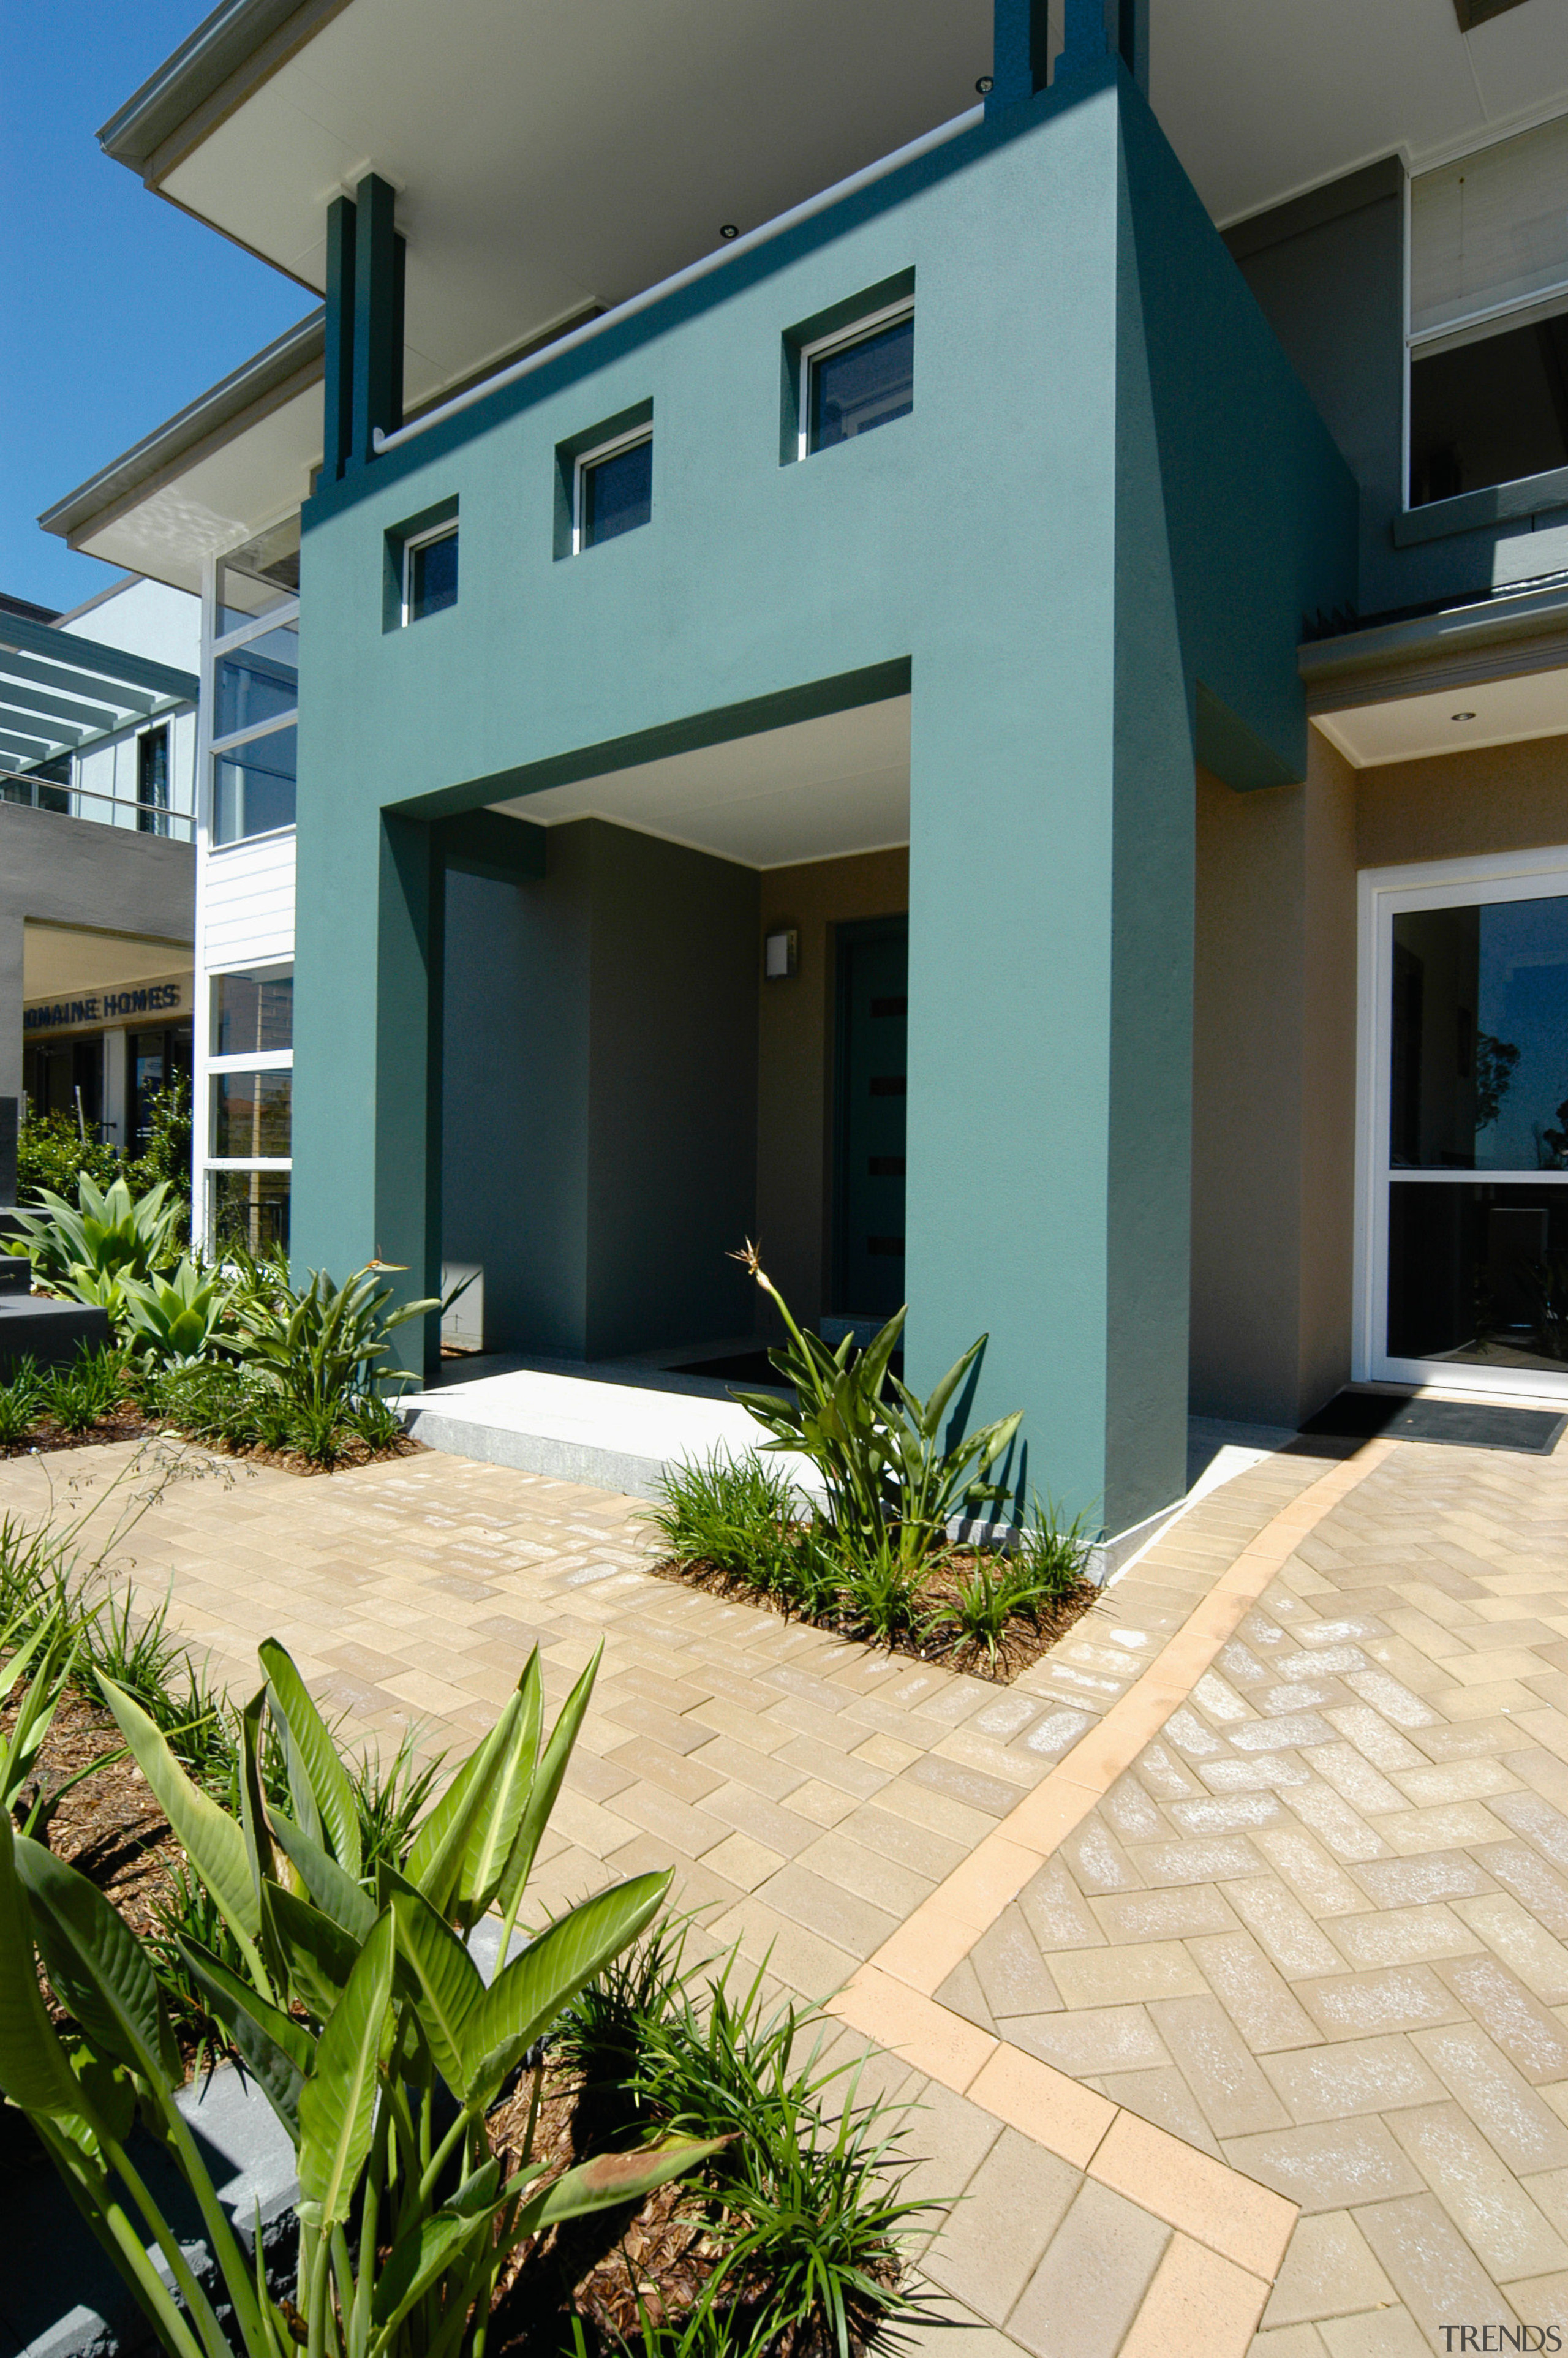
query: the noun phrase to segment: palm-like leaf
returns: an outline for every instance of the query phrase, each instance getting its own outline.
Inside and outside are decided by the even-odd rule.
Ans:
[[[82,2094],[44,2005],[35,1962],[31,1912],[16,1870],[14,1836],[8,1812],[0,1812],[0,2090],[26,2113],[59,2116],[79,2115],[83,2107]]]
[[[271,1708],[287,1728],[291,1764],[297,1758],[334,1855],[347,1875],[357,1881],[362,1870],[359,1823],[351,1782],[333,1741],[289,1654],[275,1639],[263,1640],[258,1650],[268,1676]]]
[[[470,2106],[485,2109],[517,2062],[585,1985],[647,1926],[664,1900],[673,1876],[668,1872],[630,1878],[569,1910],[503,1968],[466,2020],[462,2042],[463,2096]]]
[[[373,2132],[379,2057],[391,2002],[395,1927],[390,1913],[381,1917],[360,1953],[340,2001],[326,2023],[317,2048],[314,2071],[300,2091],[298,2169],[301,2219],[322,2231],[347,2219]]]

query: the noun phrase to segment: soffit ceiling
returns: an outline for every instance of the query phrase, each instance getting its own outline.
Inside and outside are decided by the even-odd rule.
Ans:
[[[301,503],[308,494],[310,471],[320,460],[323,394],[319,381],[201,455],[194,455],[170,471],[170,478],[111,513],[108,520],[71,537],[71,546],[123,568],[200,594],[203,557],[224,553]]]
[[[590,8],[541,0],[351,0],[157,181],[165,194],[319,292],[325,286],[325,207],[372,168],[395,184],[408,246],[406,398],[415,404],[591,303],[610,306],[714,248],[722,222],[750,229],[975,103],[975,81],[991,66],[991,0],[593,0]],[[1529,0],[1462,36],[1452,0],[1152,0],[1152,96],[1159,116],[1212,215],[1223,223],[1396,150],[1419,162],[1568,102],[1568,0]]]
[[[1475,681],[1314,714],[1314,724],[1355,767],[1370,767],[1568,733],[1568,671],[1545,669],[1496,679]]]
[[[496,804],[497,810],[548,826],[596,817],[762,871],[904,844],[909,838],[910,699],[906,695]]]
[[[29,922],[24,924],[24,999],[47,999],[129,986],[189,970],[191,960],[190,944]]]

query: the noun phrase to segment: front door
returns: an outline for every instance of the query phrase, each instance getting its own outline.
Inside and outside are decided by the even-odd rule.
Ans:
[[[838,928],[838,1086],[835,1292],[840,1313],[887,1317],[904,1302],[904,1227],[907,1067],[907,917],[900,916]]]

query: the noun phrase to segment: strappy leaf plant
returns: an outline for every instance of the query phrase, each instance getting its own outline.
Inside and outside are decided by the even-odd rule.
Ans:
[[[816,1334],[801,1329],[751,1244],[736,1255],[778,1307],[788,1338],[768,1358],[793,1390],[793,1400],[738,1389],[733,1395],[773,1437],[764,1447],[806,1455],[822,1478],[832,1537],[852,1575],[866,1586],[868,1617],[881,1634],[914,1612],[906,1585],[946,1548],[948,1521],[962,1507],[1001,1495],[986,1478],[1011,1446],[1022,1422],[1020,1411],[955,1440],[944,1434],[944,1422],[989,1338],[982,1334],[923,1401],[891,1370],[908,1310],[902,1307],[864,1350],[857,1350],[851,1333],[834,1350]]]
[[[38,1276],[55,1292],[102,1306],[116,1318],[123,1310],[122,1282],[128,1277],[146,1281],[178,1260],[186,1206],[165,1180],[135,1196],[122,1176],[103,1190],[84,1171],[79,1175],[76,1205],[47,1187],[37,1191],[44,1209],[13,1214]]]
[[[420,1820],[396,1858],[367,1866],[351,1778],[289,1656],[271,1640],[260,1649],[267,1682],[243,1711],[239,1812],[232,1816],[188,1778],[147,1713],[122,1688],[101,1682],[120,1730],[237,1946],[238,1970],[188,1937],[178,1942],[187,1967],[287,2132],[297,2156],[299,2241],[293,2298],[276,2298],[260,2261],[243,2250],[176,2097],[180,2065],[149,1952],[88,1880],[0,1819],[0,2088],[26,2115],[172,2358],[480,2358],[498,2278],[517,2246],[558,2222],[638,2199],[718,2149],[713,2140],[683,2137],[589,2160],[547,2181],[537,2158],[492,2151],[486,2117],[571,1999],[651,1923],[665,1899],[669,1875],[633,1877],[572,1909],[524,1943],[486,1986],[462,1937],[486,1913],[500,1915],[503,1960],[594,1680],[597,1655],[542,1742],[542,1689],[536,1651],[495,1726]],[[142,2122],[194,2196],[232,2320],[227,2332],[127,2145],[134,2118]],[[266,1804],[261,1744],[269,1720],[286,1756],[290,1808]],[[38,1964],[74,2028],[63,2038],[43,2004]]]
[[[337,1286],[326,1271],[310,1271],[305,1288],[297,1292],[276,1272],[254,1262],[233,1305],[237,1334],[231,1347],[247,1369],[276,1383],[296,1408],[311,1412],[340,1411],[351,1398],[371,1393],[381,1379],[411,1379],[414,1371],[384,1366],[395,1330],[441,1307],[438,1298],[424,1298],[394,1306],[394,1289],[379,1281],[378,1265],[371,1263]]]

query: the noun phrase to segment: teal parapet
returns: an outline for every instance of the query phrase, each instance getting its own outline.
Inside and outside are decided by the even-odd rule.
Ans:
[[[1303,774],[1306,722],[1294,655],[1303,616],[1354,599],[1357,497],[1351,479],[1125,68],[1105,59],[1011,105],[908,167],[319,492],[303,518],[294,1225],[298,1256],[341,1269],[377,1252],[422,1288],[438,1261],[439,819],[547,785],[907,688],[912,698],[907,1261],[911,1379],[921,1384],[988,1330],[975,1414],[1025,1409],[1029,1480],[1116,1531],[1161,1507],[1184,1487],[1190,1159],[1194,760],[1243,791]],[[790,330],[914,274],[916,320],[914,414],[801,464],[781,454],[781,373]],[[578,559],[558,554],[559,452],[652,409],[653,523]],[[386,552],[416,519],[455,511],[462,537],[460,602],[407,631],[387,628]],[[566,1090],[562,1153],[578,1152],[581,1094]]]

